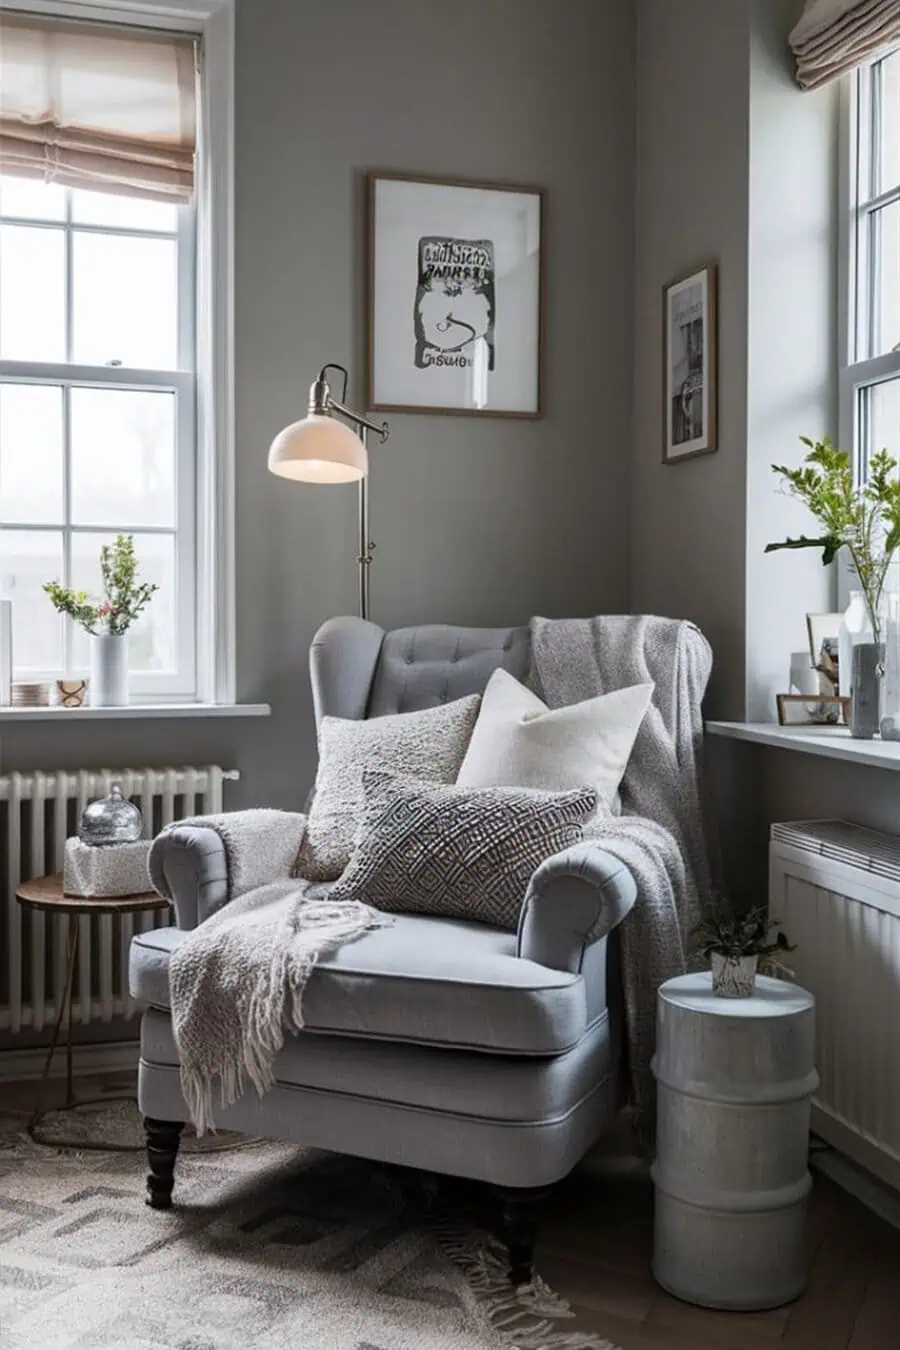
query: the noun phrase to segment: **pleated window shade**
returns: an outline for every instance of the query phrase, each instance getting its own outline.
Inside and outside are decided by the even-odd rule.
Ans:
[[[804,13],[790,35],[790,42],[796,58],[798,83],[805,89],[812,89],[850,72],[866,60],[900,41],[900,3],[896,0],[807,0]]]
[[[0,14],[0,171],[76,187],[175,202],[189,201],[193,190],[196,137],[196,48],[191,37],[38,19]]]

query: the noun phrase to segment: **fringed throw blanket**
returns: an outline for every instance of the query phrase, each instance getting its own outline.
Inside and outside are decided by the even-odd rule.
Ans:
[[[391,923],[391,919],[357,902],[330,904],[321,887],[294,880],[282,880],[248,891],[211,916],[173,953],[170,962],[170,992],[174,1034],[180,1057],[182,1091],[199,1135],[211,1126],[213,1082],[220,1079],[222,1106],[230,1105],[243,1093],[245,1075],[261,1095],[274,1083],[272,1065],[283,1043],[285,1026],[297,1030],[303,1027],[302,1000],[306,985],[319,957],[373,929]]]
[[[318,958],[373,929],[393,922],[362,903],[329,903],[325,887],[294,878],[295,865],[305,832],[306,818],[301,814],[267,810],[251,810],[179,822],[215,830],[225,847],[229,877],[227,903],[203,922],[171,955],[169,970],[173,1030],[179,1051],[183,1095],[199,1134],[211,1127],[214,1080],[219,1079],[223,1107],[241,1096],[247,1078],[261,1094],[273,1084],[273,1062],[284,1041],[284,1029],[303,1027],[302,997]],[[154,876],[163,894],[167,888],[163,876]]]
[[[637,884],[637,903],[620,928],[620,938],[631,1086],[642,1132],[651,1126],[654,1094],[650,1062],[655,1041],[656,991],[661,983],[685,970],[687,937],[699,914],[699,900],[708,896],[709,876],[700,795],[701,702],[712,666],[711,649],[699,629],[687,622],[637,615],[574,620],[532,619],[533,681],[549,706],[555,708],[650,680],[655,683],[653,702],[642,724],[622,784],[623,815],[596,821],[585,833],[630,868]]]

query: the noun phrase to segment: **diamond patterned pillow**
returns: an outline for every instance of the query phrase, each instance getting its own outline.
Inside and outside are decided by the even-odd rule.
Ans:
[[[356,850],[340,881],[328,892],[331,900],[360,900],[384,911],[423,913],[475,920],[514,931],[532,873],[546,858],[580,841],[583,825],[598,805],[596,791],[588,787],[557,793],[506,787],[471,788],[428,784],[376,769],[363,771],[364,809]]]

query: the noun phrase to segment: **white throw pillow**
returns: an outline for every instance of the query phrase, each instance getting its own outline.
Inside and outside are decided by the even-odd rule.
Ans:
[[[502,668],[494,672],[483,695],[481,709],[456,784],[466,787],[511,786],[562,792],[589,784],[598,794],[598,814],[611,812],[639,729],[653,696],[653,682],[632,686],[554,710]]]
[[[298,872],[305,879],[328,882],[339,878],[351,856],[363,807],[363,770],[375,767],[430,783],[453,784],[464,756],[478,712],[480,695],[470,695],[430,709],[358,720],[324,716],[319,729],[319,761],[313,802],[310,810],[306,835],[298,859]]]

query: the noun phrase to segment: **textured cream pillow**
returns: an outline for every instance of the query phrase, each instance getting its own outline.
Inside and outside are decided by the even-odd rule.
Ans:
[[[341,875],[352,853],[363,806],[363,770],[376,768],[432,783],[453,784],[466,751],[481,701],[480,695],[472,695],[429,709],[362,720],[323,717],[319,731],[319,759],[314,798],[297,867],[300,876],[315,881],[333,881]]]
[[[654,686],[651,682],[618,690],[579,703],[552,710],[504,669],[494,671],[483,696],[481,708],[456,784],[465,787],[512,786],[562,792],[589,784],[597,793],[599,814],[611,812],[639,729],[651,701]]]

